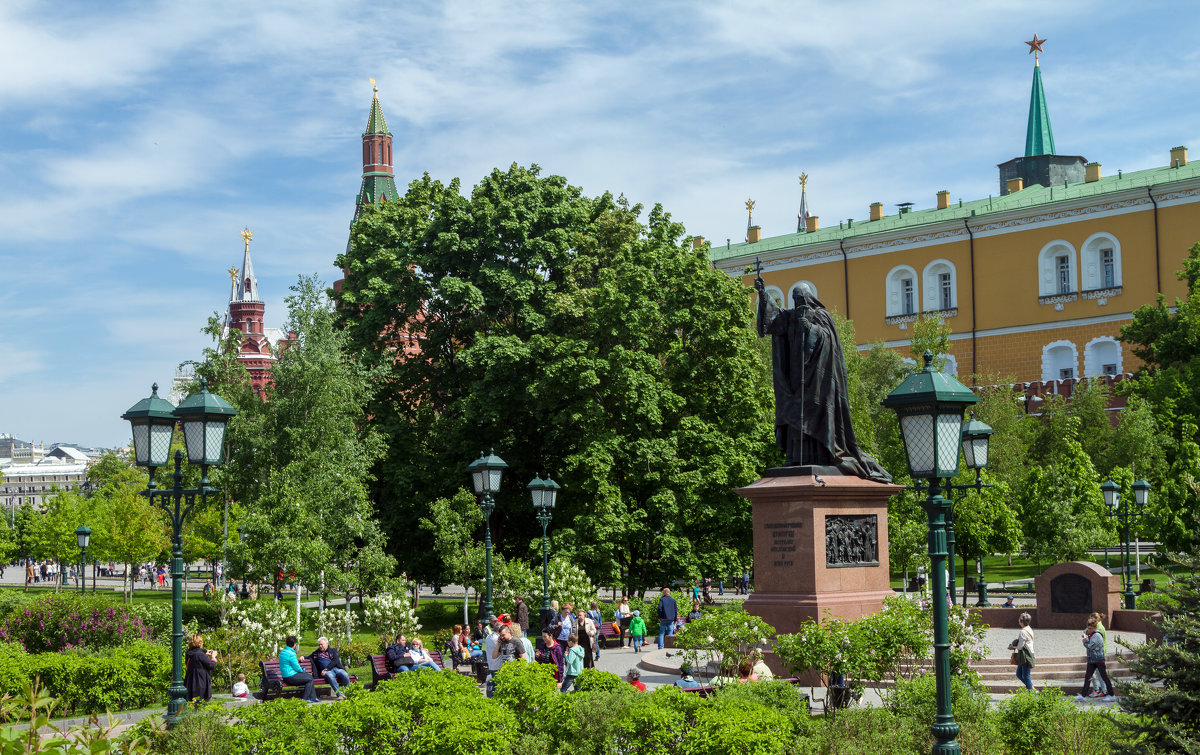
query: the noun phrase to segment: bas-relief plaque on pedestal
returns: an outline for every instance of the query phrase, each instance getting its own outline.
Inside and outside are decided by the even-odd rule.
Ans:
[[[825,516],[826,564],[831,567],[848,567],[879,566],[877,515],[872,514],[860,516],[830,515]]]

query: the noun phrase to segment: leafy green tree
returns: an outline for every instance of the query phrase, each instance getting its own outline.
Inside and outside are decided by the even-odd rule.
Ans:
[[[383,569],[390,578],[393,564],[374,558],[362,558],[364,552],[378,545],[381,537],[367,490],[370,469],[382,449],[378,435],[366,420],[364,408],[371,395],[371,375],[345,353],[346,334],[335,327],[332,309],[316,277],[300,277],[287,300],[289,341],[280,351],[264,403],[244,398],[248,416],[234,439],[227,480],[240,495],[242,522],[252,557],[261,575],[295,574],[303,585],[344,593],[375,576],[365,571]],[[213,370],[220,366],[220,355],[213,356]],[[256,436],[244,436],[252,428]]]
[[[433,546],[443,566],[442,577],[446,582],[475,587],[485,578],[485,556],[482,540],[476,538],[475,533],[483,524],[483,514],[474,495],[462,488],[450,498],[440,498],[431,503],[427,517],[420,518],[419,523],[425,537],[432,538]],[[464,616],[468,598],[464,592]]]
[[[1022,534],[1018,512],[1010,504],[1012,496],[1006,484],[985,471],[981,475],[981,481],[994,486],[977,491],[968,491],[954,502],[955,553],[962,561],[964,576],[971,573],[970,560],[979,560],[990,553],[1012,553],[1018,549]],[[964,471],[957,482],[973,482],[974,474]]]
[[[1178,443],[1169,471],[1153,492],[1147,512],[1148,523],[1144,529],[1159,540],[1166,551],[1190,554],[1198,549],[1195,533],[1200,532],[1200,446],[1195,442],[1196,426],[1186,422],[1180,427],[1182,438]]]
[[[79,551],[75,530],[89,519],[93,521],[83,496],[73,489],[54,489],[44,502],[44,510],[34,518],[27,536],[27,544],[33,556],[42,559],[52,559],[62,567],[78,563]],[[61,585],[66,576],[56,579],[55,590]]]
[[[146,486],[146,475],[142,470],[126,466],[123,470],[114,470],[89,502],[98,516],[98,526],[91,542],[98,558],[115,560],[123,565],[122,595],[131,602],[137,565],[155,557],[170,546],[169,526],[163,510],[140,493]]]
[[[923,355],[927,350],[933,355],[933,367],[938,371],[945,371],[946,357],[950,350],[950,336],[953,330],[940,315],[922,314],[912,325],[910,340],[910,352],[916,368],[923,368]]]
[[[1057,453],[1047,462],[1032,467],[1022,486],[1020,497],[1022,504],[1021,516],[1026,551],[1040,564],[1046,562],[1051,564],[1078,559],[1091,548],[1111,540],[1112,534],[1094,466],[1078,440],[1079,420],[1067,416],[1062,423],[1064,435],[1059,439]]]
[[[515,166],[492,172],[465,198],[455,180],[446,186],[427,177],[413,182],[403,198],[366,212],[353,229],[351,248],[336,263],[349,272],[338,298],[347,334],[363,361],[386,372],[369,413],[388,438],[388,456],[378,471],[378,495],[389,542],[408,573],[433,581],[444,577],[435,549],[409,549],[404,534],[435,499],[452,496],[465,478],[465,464],[491,446],[511,465],[493,517],[493,532],[500,552],[522,552],[539,533],[524,487],[536,473],[550,472],[562,485],[554,531],[556,552],[585,567],[592,579],[644,588],[697,572],[731,572],[750,556],[750,507],[731,490],[753,481],[772,452],[769,413],[772,407],[745,287],[711,267],[704,249],[693,249],[682,228],[657,206],[642,219],[642,209],[612,195],[589,198],[562,178]],[[404,346],[418,355],[398,359]]]

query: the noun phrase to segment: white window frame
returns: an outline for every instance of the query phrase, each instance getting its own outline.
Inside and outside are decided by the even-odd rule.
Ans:
[[[1079,293],[1078,260],[1075,247],[1063,239],[1058,239],[1045,245],[1039,253],[1038,266],[1039,296],[1044,297],[1059,296]],[[1059,277],[1056,259],[1061,256],[1067,256],[1069,265],[1068,280],[1071,290],[1065,294],[1059,290]]]
[[[1115,363],[1110,357],[1112,350],[1104,347],[1110,346],[1115,349],[1116,355],[1115,362],[1118,375],[1123,373],[1123,352],[1120,342],[1108,335],[1091,339],[1085,346],[1084,353],[1084,377],[1093,377],[1104,376],[1104,365]]]
[[[885,279],[885,309],[887,316],[892,317],[918,314],[921,310],[921,305],[919,279],[915,269],[907,265],[901,265],[891,269]],[[904,312],[903,285],[904,280],[911,280],[913,297],[913,312]]]
[[[786,309],[791,307],[791,303],[786,299],[783,290],[777,286],[769,285],[765,287],[764,291],[776,304],[781,309]],[[757,307],[757,299],[756,304]]]
[[[923,311],[928,312],[956,309],[958,305],[957,294],[957,276],[955,264],[945,259],[936,259],[927,264],[922,272],[925,295],[923,302]],[[940,276],[946,273],[950,274],[951,298],[949,307],[943,306]]]
[[[1103,290],[1122,287],[1121,245],[1118,239],[1110,233],[1100,232],[1088,237],[1081,247],[1082,291]],[[1111,285],[1106,285],[1103,273],[1101,251],[1111,249],[1113,256],[1113,281]]]
[[[1059,375],[1059,370],[1065,367],[1072,369],[1075,376],[1079,376],[1079,355],[1077,346],[1069,340],[1057,340],[1044,345],[1042,352],[1042,380],[1046,382],[1063,380]],[[1062,353],[1064,349],[1070,352],[1071,358],[1071,364],[1065,365],[1058,360],[1052,359],[1052,356]]]

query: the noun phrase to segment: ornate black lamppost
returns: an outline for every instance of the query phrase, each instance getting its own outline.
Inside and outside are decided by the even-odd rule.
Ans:
[[[168,691],[169,699],[166,720],[169,727],[177,723],[187,693],[183,683],[182,640],[182,599],[183,577],[182,530],[184,521],[199,497],[203,499],[220,491],[209,486],[208,467],[222,464],[225,432],[228,421],[238,413],[227,402],[207,390],[206,380],[202,379],[200,392],[191,395],[177,407],[157,396],[157,384],[152,385],[152,395],[138,402],[121,417],[131,422],[136,465],[150,467],[149,488],[142,492],[153,502],[156,497],[170,518],[173,530],[171,575],[172,579],[172,647],[173,679]],[[183,451],[177,449],[174,455],[173,489],[158,491],[153,470],[167,465],[176,422],[181,424],[189,464],[201,466],[200,488],[183,489]]]
[[[80,572],[80,589],[81,595],[86,593],[86,577],[85,573],[86,563],[86,550],[89,544],[92,531],[85,525],[81,525],[75,532],[77,539],[77,544],[81,551]]]
[[[537,518],[542,525],[543,565],[543,600],[540,615],[542,626],[546,624],[551,613],[550,598],[548,590],[548,550],[547,527],[551,520],[557,494],[560,486],[549,477],[543,480],[536,474],[534,479],[527,487],[531,494]]]
[[[934,661],[937,695],[937,714],[931,730],[936,739],[932,752],[936,754],[960,753],[960,748],[955,740],[960,728],[954,720],[951,705],[946,568],[947,549],[946,518],[949,502],[942,494],[945,487],[942,483],[957,476],[962,438],[963,413],[967,406],[978,402],[978,397],[953,377],[934,370],[932,353],[925,351],[923,370],[907,378],[885,398],[882,405],[897,410],[910,474],[914,479],[927,481],[927,497],[923,504],[928,516],[934,634]]]
[[[1123,520],[1124,536],[1124,566],[1122,580],[1124,587],[1124,596],[1125,608],[1131,610],[1135,608],[1135,594],[1133,590],[1133,575],[1131,571],[1131,554],[1130,550],[1131,522],[1144,515],[1144,509],[1149,500],[1150,484],[1144,480],[1139,479],[1133,485],[1134,499],[1139,509],[1135,512],[1127,499],[1124,508],[1120,506],[1122,499],[1119,484],[1110,479],[1100,486],[1110,515]]]
[[[485,552],[486,586],[485,602],[480,611],[480,618],[489,623],[494,616],[493,609],[491,556],[492,548],[490,529],[490,517],[495,505],[493,495],[499,491],[503,471],[508,465],[490,451],[487,455],[481,454],[480,458],[470,464],[467,469],[471,474],[474,491],[480,498],[480,504],[485,516]]]
[[[994,430],[984,422],[976,420],[972,411],[968,421],[962,425],[961,443],[964,461],[967,467],[975,471],[976,479],[973,485],[954,486],[958,490],[972,490],[979,491],[988,486],[981,482],[981,472],[988,464],[990,438]],[[978,583],[978,600],[976,605],[980,607],[990,607],[987,597],[986,579],[983,569],[983,554],[979,560]],[[950,557],[952,564],[954,557],[953,544],[951,545]],[[951,566],[951,579],[953,579],[953,566]],[[967,600],[964,592],[964,606]]]

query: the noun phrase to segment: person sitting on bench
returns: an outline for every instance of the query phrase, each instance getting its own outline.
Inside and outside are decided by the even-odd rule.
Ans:
[[[312,676],[304,671],[299,664],[296,649],[298,642],[297,637],[289,635],[285,639],[286,647],[279,653],[280,676],[284,684],[295,686],[304,685],[302,697],[305,701],[316,704],[320,702],[316,695]]]
[[[426,668],[439,671],[442,670],[432,658],[430,654],[423,649],[423,643],[420,637],[414,637],[411,642],[409,654],[413,661],[413,666],[412,670],[416,670]]]
[[[338,699],[343,699],[345,694],[341,692],[340,686],[350,684],[350,675],[343,665],[337,649],[330,647],[328,638],[320,637],[317,641],[317,648],[309,657],[315,674],[318,674],[325,679]]]

